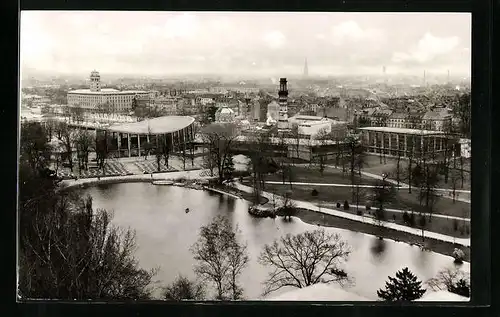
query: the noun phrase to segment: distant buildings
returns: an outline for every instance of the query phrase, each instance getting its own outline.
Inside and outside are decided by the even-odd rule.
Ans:
[[[235,117],[236,117],[235,113],[232,109],[227,106],[223,106],[219,108],[218,108],[216,112],[215,113],[215,121],[218,123],[232,123],[235,121]]]
[[[99,73],[96,71],[92,71],[90,75],[90,89],[81,89],[69,91],[67,94],[67,98],[68,106],[73,107],[77,107],[89,110],[94,110],[98,109],[100,105],[108,104],[110,109],[115,112],[120,112],[129,111],[132,107],[134,98],[149,97],[149,93],[145,91],[121,91],[114,89],[105,89],[101,88],[100,77]]]
[[[280,106],[276,101],[272,101],[272,102],[268,104],[267,109],[267,118],[273,118],[271,119],[275,122],[278,122],[279,116]]]

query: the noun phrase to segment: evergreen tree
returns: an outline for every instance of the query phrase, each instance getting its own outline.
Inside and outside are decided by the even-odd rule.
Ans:
[[[385,290],[381,289],[377,291],[378,297],[386,301],[410,301],[418,299],[427,291],[421,287],[422,282],[418,280],[416,276],[406,267],[403,270],[396,272],[396,277],[388,277],[390,281],[386,281]]]
[[[462,278],[456,284],[450,285],[449,290],[450,292],[466,297],[470,297],[470,289],[468,281]]]

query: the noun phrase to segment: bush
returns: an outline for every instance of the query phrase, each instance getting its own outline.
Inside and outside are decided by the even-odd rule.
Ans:
[[[167,300],[177,301],[186,300],[204,300],[205,296],[205,292],[204,285],[200,284],[195,281],[192,281],[187,278],[183,276],[179,276],[175,281],[164,289],[163,293],[163,297]]]
[[[340,202],[337,202],[336,206],[337,208],[341,208],[341,206]]]
[[[423,213],[421,216],[420,214],[419,223],[420,227],[425,227],[427,223],[426,218],[426,217]]]
[[[458,231],[459,224],[457,219],[453,219],[453,231],[456,232]]]
[[[349,204],[347,200],[344,201],[344,207],[343,205],[344,210],[349,210]]]
[[[316,197],[318,196],[318,191],[315,189],[314,188],[311,192],[311,196]]]
[[[384,211],[385,210],[382,210],[378,208],[377,210],[376,208],[375,215],[376,219],[379,220],[383,221],[386,220],[386,215]]]
[[[410,217],[408,213],[409,212],[404,211],[403,214],[403,222],[406,224],[410,224]]]
[[[371,210],[371,207],[368,205],[366,205],[365,208],[367,210]]]
[[[410,226],[414,227],[416,222],[415,219],[415,214],[412,212],[410,215],[410,223],[409,221]]]
[[[237,178],[242,177],[247,177],[251,175],[252,174],[248,171],[233,171],[232,174],[232,176]]]
[[[393,214],[393,220],[396,221],[396,216],[397,215]]]
[[[465,253],[460,249],[459,248],[455,248],[453,252],[453,256],[455,260],[455,263],[462,263],[463,261],[464,256],[465,258]]]
[[[362,216],[360,215],[364,215],[363,214],[362,210],[357,210],[357,215]]]

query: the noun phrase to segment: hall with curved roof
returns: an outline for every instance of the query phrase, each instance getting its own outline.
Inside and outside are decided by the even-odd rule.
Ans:
[[[132,134],[140,134],[144,135],[151,134],[167,134],[179,131],[184,129],[188,127],[195,122],[195,118],[188,116],[165,116],[131,123],[118,124],[110,126],[107,130],[111,132],[127,133]]]

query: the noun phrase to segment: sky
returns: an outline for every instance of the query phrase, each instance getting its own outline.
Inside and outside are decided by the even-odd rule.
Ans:
[[[471,65],[471,15],[467,13],[375,13],[233,12],[170,12],[94,11],[22,11],[21,15],[20,38],[21,70],[36,70],[53,74],[88,74],[96,68],[104,78],[105,74],[150,75],[209,74],[230,75],[259,75],[302,74],[306,57],[310,76],[361,75],[381,74],[384,65],[388,74],[403,74],[422,75],[424,70],[429,74],[446,74],[449,69],[451,75],[469,76]]]

